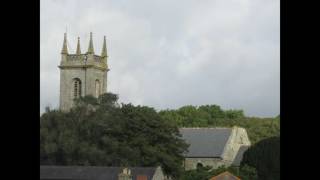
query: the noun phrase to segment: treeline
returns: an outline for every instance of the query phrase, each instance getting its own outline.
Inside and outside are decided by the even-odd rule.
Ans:
[[[266,138],[280,135],[280,120],[279,116],[272,118],[268,118],[246,117],[242,110],[223,110],[220,106],[216,105],[210,105],[194,106],[188,105],[190,106],[184,106],[178,109],[174,110],[163,110],[158,113],[162,118],[177,124],[177,126],[182,127],[229,127],[238,126],[242,127],[246,129],[250,140],[253,144],[261,140]]]

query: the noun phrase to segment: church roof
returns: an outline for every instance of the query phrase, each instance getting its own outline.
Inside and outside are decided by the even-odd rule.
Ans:
[[[186,153],[185,157],[220,157],[221,159],[226,144],[231,134],[232,130],[231,128],[180,128],[180,133],[182,134],[182,138],[185,139],[186,143],[190,145],[188,149],[189,153]]]
[[[250,147],[248,146],[243,145],[243,146],[240,147],[234,160],[232,164],[236,166],[240,166],[240,164],[242,160],[244,152]]]
[[[40,166],[40,180],[50,180],[48,179],[63,180],[67,179],[70,180],[76,180],[80,179],[85,180],[118,180],[118,176],[120,172],[121,173],[123,168],[119,167],[111,167],[89,166]],[[146,176],[147,176],[147,179],[151,179],[154,175],[157,168],[158,167],[128,167],[130,168],[127,168],[131,170],[132,180],[137,180],[137,176],[141,175]]]

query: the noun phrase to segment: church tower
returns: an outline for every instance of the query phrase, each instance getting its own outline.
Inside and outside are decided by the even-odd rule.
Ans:
[[[63,111],[68,111],[74,104],[74,99],[87,95],[92,95],[96,97],[107,92],[107,73],[109,70],[107,61],[108,57],[107,53],[106,40],[105,35],[103,41],[103,46],[101,55],[95,55],[93,44],[92,33],[90,33],[90,39],[87,53],[81,53],[80,42],[79,36],[78,38],[77,48],[75,54],[69,54],[67,46],[67,36],[65,32],[64,37],[63,45],[61,53],[61,61],[59,66],[60,70],[60,109]]]

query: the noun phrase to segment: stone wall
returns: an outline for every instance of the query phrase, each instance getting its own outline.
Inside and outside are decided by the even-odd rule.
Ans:
[[[157,167],[157,168],[152,179],[153,180],[165,180],[166,179],[164,174],[161,168],[159,167]]]
[[[60,109],[64,111],[66,111],[70,109],[73,105],[74,104],[73,99],[73,79],[75,78],[79,78],[81,81],[81,93],[83,94],[85,91],[85,70],[80,68],[76,68],[74,69],[61,69],[60,72]]]
[[[247,135],[246,129],[238,127],[233,127],[232,132],[228,140],[223,153],[222,158],[228,162],[233,162],[234,158],[235,158],[240,147],[240,146],[245,145],[251,145],[251,144]]]
[[[60,69],[60,109],[64,111],[68,111],[74,104],[73,87],[74,89],[73,79],[77,78],[81,80],[81,96],[90,95],[96,96],[96,80],[99,80],[100,84],[100,94],[107,92],[107,73],[108,71],[105,58],[101,58],[98,56],[89,54],[86,63],[84,60],[84,54],[80,55],[62,55],[61,63],[59,67]]]

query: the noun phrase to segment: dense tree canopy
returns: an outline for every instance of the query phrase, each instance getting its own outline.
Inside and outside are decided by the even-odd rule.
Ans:
[[[256,167],[258,174],[259,180],[280,180],[280,137],[273,137],[262,140],[251,147],[244,153],[242,162],[241,163],[242,165],[247,164],[251,166]]]
[[[130,104],[117,104],[117,96],[109,93],[101,96],[97,99],[93,97],[89,96],[77,100],[76,107],[67,113],[55,110],[51,111],[49,110],[41,116],[40,123],[40,164],[70,165],[90,165],[113,166],[154,166],[161,165],[166,174],[176,177],[181,173],[182,169],[183,152],[186,150],[187,146],[181,139],[177,126],[173,123],[167,120],[163,120],[153,108],[142,106],[134,106]]]
[[[245,116],[242,110],[224,110],[219,107],[221,106],[213,105],[203,105],[198,107],[189,105],[188,106],[184,106],[176,110],[163,110],[158,113],[166,120],[176,123],[180,127],[229,127],[238,126],[242,127],[246,129],[250,140],[253,144],[263,139],[274,136],[278,136],[280,133],[280,117],[272,118],[265,118],[245,117]]]

